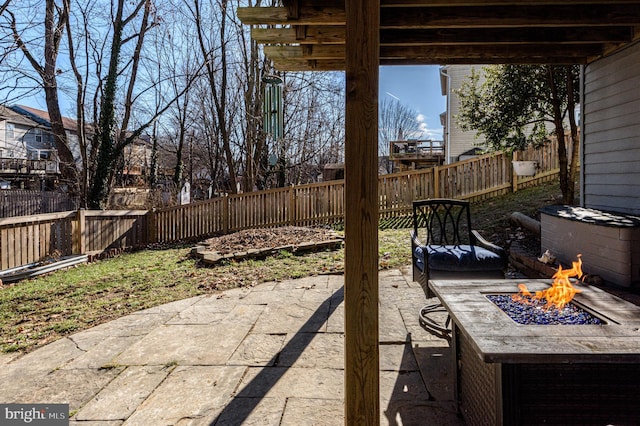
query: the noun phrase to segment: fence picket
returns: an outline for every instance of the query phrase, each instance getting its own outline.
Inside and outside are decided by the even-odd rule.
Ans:
[[[249,228],[294,225],[326,224],[341,221],[344,214],[344,180],[339,180],[240,194],[234,194],[186,205],[148,211],[88,211],[80,210],[15,217],[0,218],[0,270],[42,261],[56,250],[62,255],[79,254],[97,254],[112,249],[142,248],[152,242],[166,243],[227,233]],[[457,198],[479,200],[522,188],[551,179],[558,174],[558,164],[556,142],[552,140],[540,149],[518,153],[519,158],[539,161],[539,171],[534,177],[513,177],[510,157],[501,153],[484,155],[450,165],[380,176],[378,197],[380,219],[411,213],[412,200],[428,198]],[[34,206],[26,200],[23,205]]]

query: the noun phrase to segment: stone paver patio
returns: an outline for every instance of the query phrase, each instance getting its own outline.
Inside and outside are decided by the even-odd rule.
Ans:
[[[322,276],[271,283],[183,300],[139,312],[64,338],[17,359],[10,357],[0,358],[0,401],[4,403],[68,403],[72,414],[71,425],[149,425],[342,425],[344,412],[343,357],[344,332],[343,276]],[[423,290],[400,270],[380,272],[380,389],[381,425],[462,425],[453,405],[453,379],[448,341],[430,335],[419,326],[417,312],[426,302]]]

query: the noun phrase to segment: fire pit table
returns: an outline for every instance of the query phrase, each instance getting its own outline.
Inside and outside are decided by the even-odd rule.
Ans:
[[[562,325],[520,324],[516,322],[486,296],[518,293],[518,284],[524,283],[532,292],[549,288],[551,280],[431,280],[429,285],[448,312],[452,320],[452,341],[457,401],[460,412],[468,425],[571,424],[627,425],[640,424],[640,308],[597,288],[581,285],[576,286],[580,291],[571,302],[601,320],[599,324]]]

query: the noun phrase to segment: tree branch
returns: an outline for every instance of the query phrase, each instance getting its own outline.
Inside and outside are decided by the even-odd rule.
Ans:
[[[10,11],[6,11],[10,18],[10,25],[12,33],[14,40],[19,48],[23,53],[25,57],[40,76],[44,78],[44,69],[38,62],[31,53],[28,48],[23,41],[20,35],[17,30],[16,23],[15,15]]]

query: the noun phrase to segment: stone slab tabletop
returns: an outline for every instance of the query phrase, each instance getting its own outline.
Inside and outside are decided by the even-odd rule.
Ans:
[[[493,363],[640,363],[640,307],[610,294],[598,288],[579,284],[575,285],[582,291],[573,298],[579,305],[605,321],[605,325],[519,325],[485,296],[491,294],[518,293],[518,284],[524,283],[532,293],[550,287],[552,280],[515,280],[433,280],[429,282],[430,287],[448,311],[458,330],[468,336],[475,350],[484,362]]]

